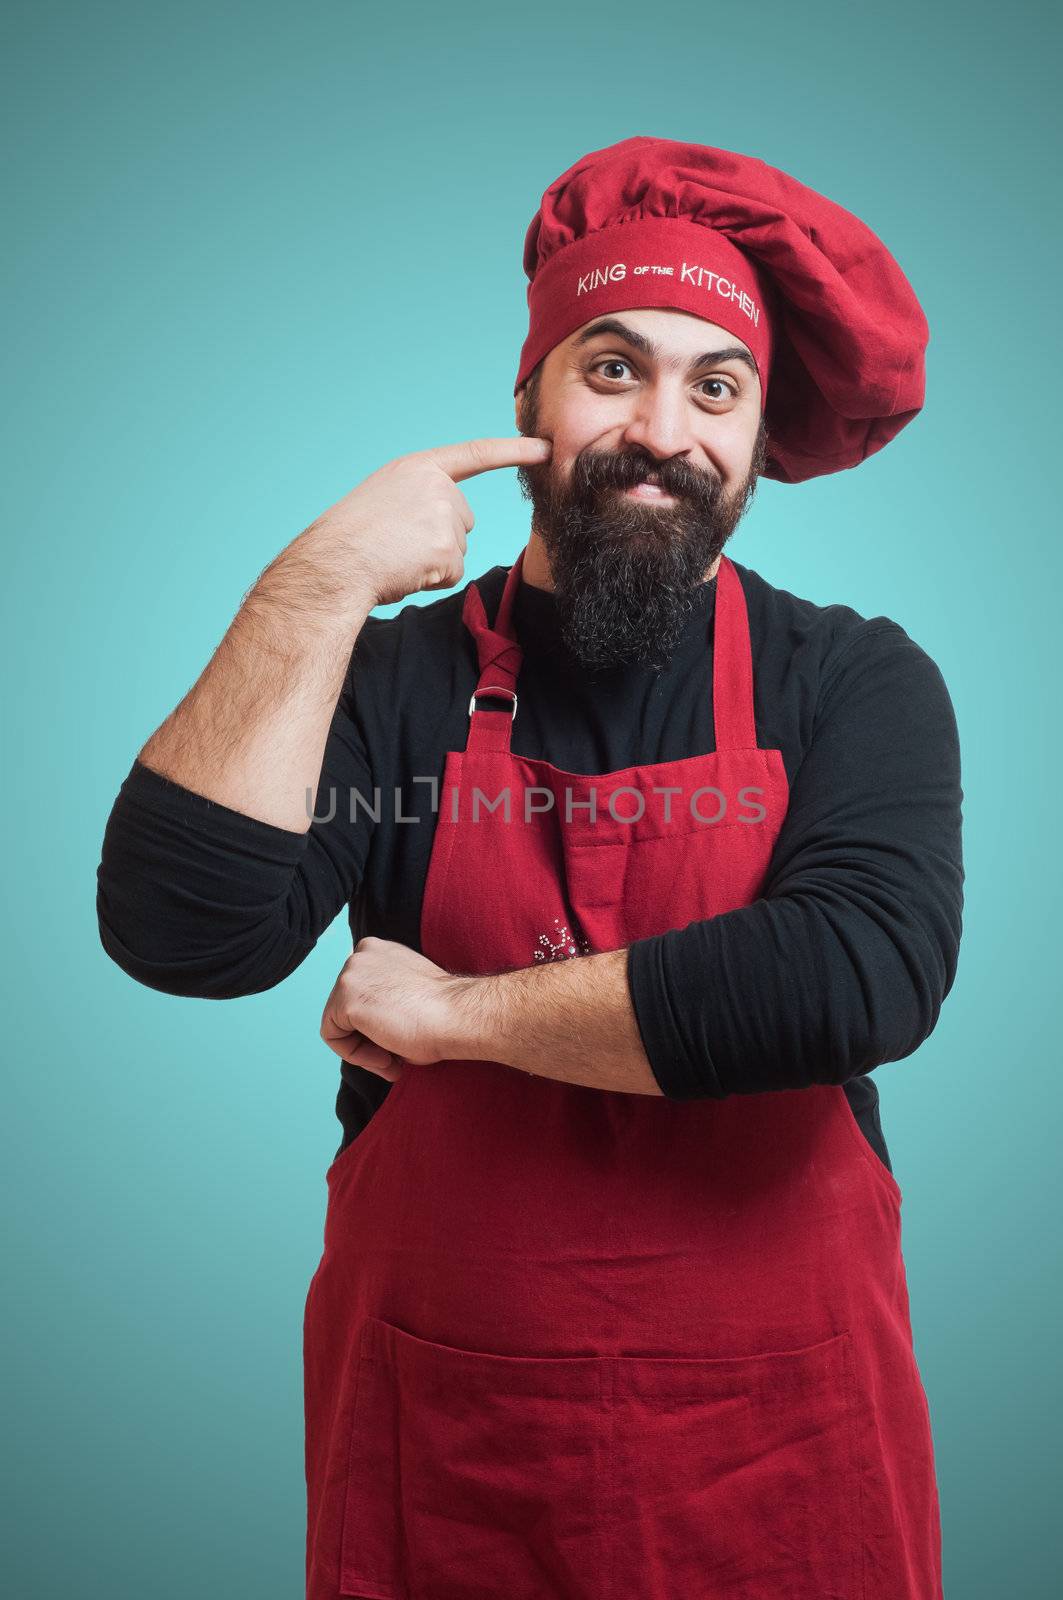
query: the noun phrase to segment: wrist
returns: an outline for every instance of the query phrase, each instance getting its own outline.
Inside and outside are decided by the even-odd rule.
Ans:
[[[273,592],[290,600],[294,593],[302,603],[300,609],[319,618],[324,625],[359,631],[370,611],[380,602],[369,571],[357,549],[325,524],[315,523],[298,535],[276,558],[260,579]]]
[[[502,1024],[504,1013],[497,975],[481,976],[456,975],[451,978],[444,1050],[447,1060],[506,1060],[500,1052],[504,1047]]]

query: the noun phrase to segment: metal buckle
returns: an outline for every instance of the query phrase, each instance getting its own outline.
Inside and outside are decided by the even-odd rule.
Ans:
[[[499,686],[489,686],[473,692],[469,704],[469,713],[470,719],[475,708],[476,697],[489,694],[512,698],[511,720],[515,718],[517,706],[517,696],[515,691]]]

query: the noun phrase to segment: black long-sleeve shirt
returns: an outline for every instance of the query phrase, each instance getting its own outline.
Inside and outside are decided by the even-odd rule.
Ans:
[[[799,599],[736,562],[750,618],[758,744],[783,751],[791,800],[761,895],[754,904],[631,944],[627,969],[633,1009],[652,1070],[664,1095],[678,1099],[791,1089],[818,1083],[843,1084],[860,1128],[888,1167],[872,1069],[911,1054],[930,1033],[955,976],[963,906],[960,759],[954,711],[940,671],[893,620]],[[225,998],[265,991],[294,971],[345,905],[354,940],[371,933],[420,949],[420,913],[435,824],[432,777],[441,783],[446,752],[466,745],[469,699],[478,679],[475,645],[460,619],[464,589],[427,604],[408,604],[392,619],[369,616],[356,642],[327,740],[312,826],[302,834],[249,817],[173,783],[135,760],[109,815],[98,874],[98,916],[102,945],[122,969],[144,984],[177,995]],[[553,594],[521,582],[513,617],[524,655],[511,748],[568,770],[597,775],[713,751],[711,676],[715,580],[702,585],[680,647],[664,674],[629,666],[593,676],[582,673],[561,640]],[[379,1107],[391,1085],[363,1069],[342,1063],[337,1106],[345,1148]],[[476,580],[490,621],[494,618],[508,569],[498,565]]]

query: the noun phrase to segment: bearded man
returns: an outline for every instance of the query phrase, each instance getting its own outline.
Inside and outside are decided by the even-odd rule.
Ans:
[[[929,1410],[915,1358],[900,1237],[900,1203],[870,1074],[913,1053],[932,1031],[957,969],[963,886],[959,750],[952,703],[935,663],[895,620],[794,596],[726,552],[762,476],[792,484],[859,465],[921,410],[928,325],[909,282],[882,242],[854,215],[758,158],[641,135],[584,157],[547,188],[524,241],[530,321],[515,380],[517,437],[442,446],[388,461],[290,543],[260,577],[198,683],[138,754],[110,813],[99,875],[100,938],[114,960],[139,981],[173,994],[229,998],[278,985],[346,906],[354,944],[325,1006],[320,1035],[340,1059],[341,1145],[328,1169],[324,1249],[305,1302],[307,1600],[452,1596],[457,1600],[780,1600],[929,1600],[941,1594],[940,1527]],[[472,514],[460,484],[481,471],[513,466],[532,509],[530,536],[511,561],[464,581]],[[382,619],[372,609],[432,589],[456,591]]]

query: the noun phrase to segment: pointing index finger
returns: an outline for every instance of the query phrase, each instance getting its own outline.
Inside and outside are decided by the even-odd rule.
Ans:
[[[424,456],[431,460],[457,482],[483,472],[503,467],[540,464],[549,458],[552,447],[549,441],[537,437],[520,435],[508,438],[484,438],[423,451]]]

